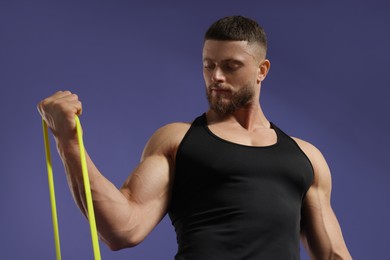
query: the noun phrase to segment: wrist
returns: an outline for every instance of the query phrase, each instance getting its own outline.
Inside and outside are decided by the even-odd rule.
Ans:
[[[61,156],[65,156],[66,157],[70,155],[75,155],[75,154],[79,155],[79,145],[77,137],[73,138],[60,138],[56,137],[55,139],[56,141],[58,152],[59,152]]]

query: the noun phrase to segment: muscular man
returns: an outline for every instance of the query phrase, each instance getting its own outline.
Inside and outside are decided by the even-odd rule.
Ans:
[[[351,259],[342,236],[340,227],[330,204],[331,178],[328,166],[320,152],[312,145],[297,138],[291,138],[265,117],[259,102],[261,83],[266,78],[271,63],[266,57],[267,43],[264,31],[255,21],[239,16],[221,18],[206,31],[203,52],[203,72],[210,109],[191,123],[173,123],[162,127],[155,132],[146,145],[140,163],[119,190],[100,173],[88,155],[87,159],[99,236],[113,250],[135,246],[143,240],[168,212],[177,233],[178,249],[175,260],[245,259],[299,259],[299,244],[301,240],[313,259]],[[86,216],[86,210],[74,117],[82,112],[82,106],[76,95],[68,91],[60,91],[40,102],[37,108],[54,134],[59,153],[64,163],[71,191],[78,206]]]

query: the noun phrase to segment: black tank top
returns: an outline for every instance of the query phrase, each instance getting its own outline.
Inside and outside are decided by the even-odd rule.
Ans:
[[[294,140],[271,123],[277,135],[277,141],[274,145],[260,147],[248,146],[233,143],[218,137],[208,129],[205,114],[194,121],[182,141],[177,152],[175,174],[169,213],[177,235],[178,249],[175,260],[252,260],[300,259],[300,226],[302,201],[313,180],[313,169],[309,160]]]

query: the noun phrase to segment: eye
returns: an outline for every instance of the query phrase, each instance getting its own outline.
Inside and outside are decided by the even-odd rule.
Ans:
[[[225,64],[224,63],[223,69],[227,72],[232,72],[236,71],[242,67],[242,64],[237,62],[229,62]]]
[[[214,69],[215,67],[215,65],[211,63],[205,62],[207,63],[204,63],[203,67],[205,68],[203,69],[209,70],[209,71]]]

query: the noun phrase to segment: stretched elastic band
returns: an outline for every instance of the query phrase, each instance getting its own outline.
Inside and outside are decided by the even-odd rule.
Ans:
[[[48,180],[50,196],[50,200],[52,213],[52,221],[54,233],[54,238],[56,254],[56,258],[57,260],[61,260],[61,257],[60,242],[58,224],[57,211],[55,193],[52,166],[50,148],[48,133],[48,129],[45,121],[42,118],[42,123],[44,139],[45,150],[46,158],[47,171],[48,175]]]
[[[82,135],[82,130],[79,118],[75,116],[77,134],[80,152],[81,169],[82,171],[84,186],[85,193],[87,205],[88,216],[90,227],[94,257],[95,260],[101,260],[96,223],[93,206],[92,197],[89,179],[86,159],[85,152]],[[46,157],[50,195],[51,206],[52,210],[52,218],[53,222],[54,236],[56,252],[56,259],[61,260],[60,244],[59,235],[57,214],[56,205],[54,185],[51,160],[49,140],[48,135],[48,129],[46,124],[44,120],[42,120]]]

